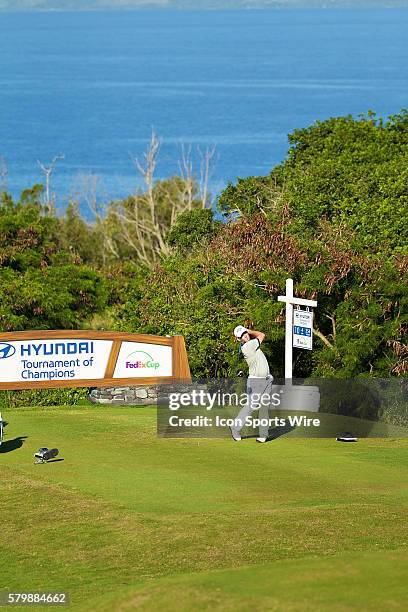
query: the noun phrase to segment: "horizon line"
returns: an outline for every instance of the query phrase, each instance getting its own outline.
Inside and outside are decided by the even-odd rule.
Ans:
[[[380,10],[395,10],[408,8],[408,1],[400,5],[374,5],[366,4],[362,6],[336,4],[308,5],[276,6],[239,6],[235,7],[225,6],[220,8],[216,7],[186,7],[174,6],[174,7],[154,5],[147,6],[121,7],[69,8],[26,8],[16,9],[0,8],[0,13],[61,13],[68,12],[72,13],[87,12],[130,12],[153,11],[165,11],[170,12],[189,11],[193,12],[206,11],[216,12],[227,11],[267,11],[320,10]]]

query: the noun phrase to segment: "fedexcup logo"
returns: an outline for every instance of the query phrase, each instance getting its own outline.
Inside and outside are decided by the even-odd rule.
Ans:
[[[16,350],[14,346],[10,344],[6,343],[1,343],[0,341],[0,359],[5,359],[11,357],[15,354]]]
[[[150,368],[155,369],[161,366],[159,362],[153,360],[153,357],[149,354],[143,351],[134,351],[127,356],[126,369],[141,368]]]

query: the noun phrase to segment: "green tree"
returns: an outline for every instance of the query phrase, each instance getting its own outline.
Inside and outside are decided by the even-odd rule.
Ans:
[[[107,298],[106,282],[100,274],[91,268],[80,263],[76,254],[62,250],[59,220],[54,217],[44,215],[40,202],[42,188],[36,185],[33,189],[24,191],[20,200],[15,203],[8,194],[3,194],[0,203],[0,330],[11,331],[29,329],[75,328],[81,325],[81,321],[92,313],[103,308]]]
[[[317,299],[319,305],[315,317],[315,348],[313,352],[295,351],[295,371],[297,376],[356,376],[363,373],[381,376],[404,374],[408,368],[408,353],[403,341],[407,331],[408,273],[408,258],[397,255],[386,260],[380,255],[356,253],[350,246],[348,230],[342,233],[324,221],[318,228],[318,236],[312,241],[286,233],[283,224],[276,226],[259,213],[225,225],[208,247],[199,247],[189,254],[179,253],[165,259],[143,283],[137,283],[137,297],[124,306],[122,323],[128,330],[164,334],[182,333],[186,338],[193,372],[195,376],[218,376],[233,375],[237,368],[237,355],[232,333],[234,326],[243,321],[252,321],[254,326],[267,332],[266,351],[275,375],[283,375],[284,333],[284,310],[276,298],[284,289],[287,276],[294,278],[296,295]]]
[[[213,211],[209,209],[195,209],[197,210],[188,211],[181,213],[174,224],[167,233],[166,240],[167,244],[182,251],[188,250],[195,247],[199,244],[202,245],[207,244],[209,240],[213,238],[222,225],[222,221],[215,221]]]
[[[405,341],[408,324],[408,239],[408,113],[403,111],[384,122],[372,113],[354,120],[351,116],[327,120],[294,132],[288,137],[291,145],[287,159],[266,177],[249,177],[228,185],[219,198],[218,205],[227,221],[204,246],[195,237],[194,217],[183,218],[169,234],[169,240],[178,247],[138,288],[138,305],[133,314],[128,311],[127,327],[131,330],[133,321],[146,331],[160,333],[182,333],[187,340],[195,376],[234,374],[236,359],[231,333],[234,325],[247,319],[267,333],[266,350],[275,374],[283,376],[284,331],[284,312],[277,298],[289,276],[294,278],[296,295],[318,299],[314,326],[315,348],[313,352],[295,351],[295,371],[298,376],[357,376],[362,374],[379,376],[404,375],[408,372],[408,348]]]
[[[62,250],[73,254],[77,259],[77,261],[98,268],[102,268],[106,260],[104,252],[103,243],[101,239],[101,234],[98,230],[97,224],[88,222],[83,219],[80,212],[78,203],[72,200],[68,205],[63,216],[59,219],[60,229],[59,240]]]
[[[351,116],[335,118],[317,122],[308,128],[298,129],[289,135],[290,150],[287,159],[266,177],[251,177],[247,179],[239,179],[236,185],[230,184],[219,198],[219,209],[226,214],[250,214],[256,211],[263,211],[272,219],[278,219],[290,213],[292,231],[297,235],[303,233],[313,236],[320,221],[324,218],[334,224],[342,224],[351,229],[356,247],[373,252],[388,252],[407,253],[408,237],[407,211],[408,207],[408,112],[404,110],[400,114],[390,117],[387,122],[376,118],[373,112],[354,120]]]

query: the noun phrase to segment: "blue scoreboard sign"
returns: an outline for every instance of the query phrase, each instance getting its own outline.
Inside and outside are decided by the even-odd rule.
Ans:
[[[312,350],[313,311],[294,309],[293,316],[293,347],[300,348],[308,350]]]

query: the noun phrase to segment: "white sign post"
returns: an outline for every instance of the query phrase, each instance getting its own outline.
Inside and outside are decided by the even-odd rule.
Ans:
[[[282,296],[278,296],[278,301],[285,302],[286,306],[285,321],[285,379],[291,381],[292,377],[293,363],[293,328],[294,324],[293,315],[293,305],[312,307],[317,307],[317,301],[293,297],[293,279],[286,279],[286,295]],[[296,345],[302,348],[307,348],[309,347]],[[305,313],[307,311],[296,311]],[[299,325],[300,328],[305,326]]]

